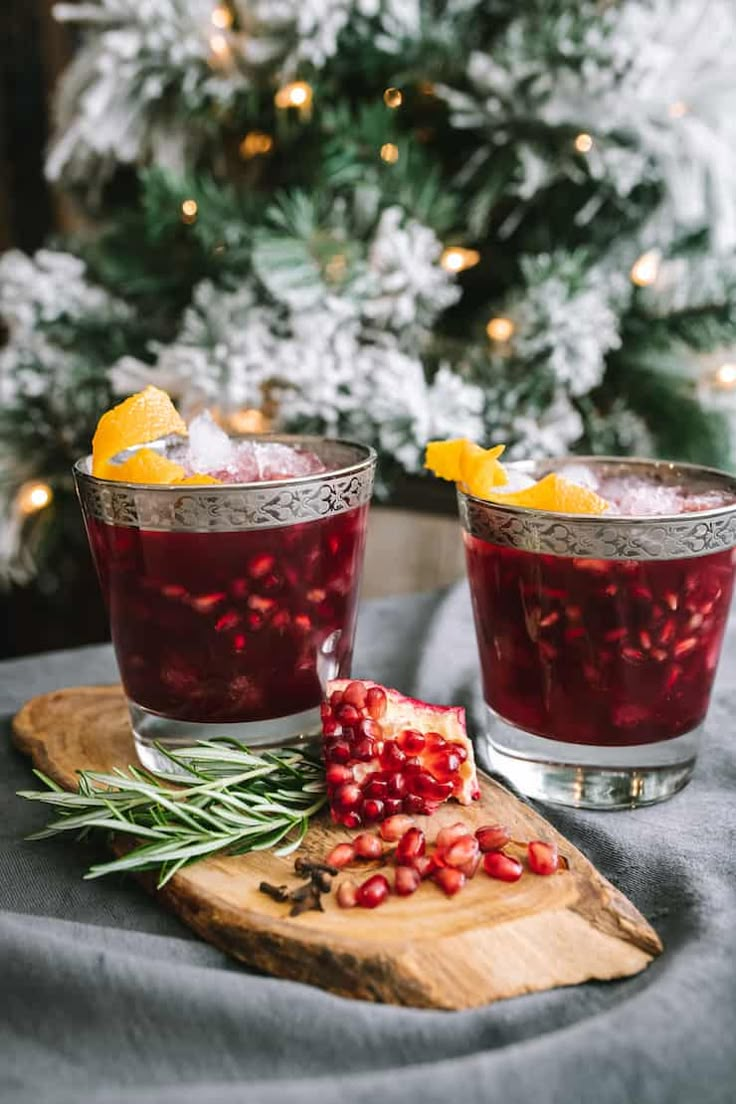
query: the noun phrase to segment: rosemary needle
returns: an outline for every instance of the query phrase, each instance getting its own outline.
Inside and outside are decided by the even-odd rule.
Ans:
[[[125,771],[81,771],[77,792],[67,792],[38,770],[33,772],[48,788],[42,791],[20,791],[18,796],[53,806],[58,817],[28,839],[44,839],[70,830],[84,836],[94,828],[136,837],[141,841],[122,857],[93,866],[84,877],[93,878],[112,873],[158,869],[160,888],[183,866],[215,853],[240,854],[250,851],[272,849],[279,855],[288,855],[302,843],[311,819],[326,803],[323,766],[317,758],[298,748],[255,754],[237,741],[202,741],[189,748],[166,753],[178,771],[156,775],[145,769],[131,766]]]

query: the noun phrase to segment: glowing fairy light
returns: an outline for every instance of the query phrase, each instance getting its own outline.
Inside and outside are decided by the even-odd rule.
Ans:
[[[736,362],[727,362],[720,365],[715,373],[715,382],[718,387],[729,390],[736,387]]]
[[[492,341],[501,343],[506,342],[510,339],[514,332],[515,326],[512,320],[506,317],[498,316],[490,319],[486,327],[486,331],[489,337]]]
[[[384,91],[383,96],[384,103],[391,109],[396,109],[402,105],[403,101],[403,94],[398,88],[390,87]]]
[[[660,254],[656,251],[648,251],[641,255],[635,262],[630,271],[630,277],[633,283],[640,287],[646,287],[652,285],[656,280],[659,272],[660,262]]]
[[[574,147],[579,153],[586,154],[592,149],[594,143],[591,135],[583,132],[577,135],[574,141]]]
[[[384,143],[380,149],[380,156],[383,161],[389,164],[393,164],[397,162],[400,156],[398,147],[392,143]]]
[[[668,111],[669,116],[674,119],[681,118],[688,113],[688,106],[683,100],[677,100],[670,104]]]
[[[230,9],[225,4],[218,4],[214,9],[211,15],[211,24],[221,30],[227,30],[231,28],[233,23],[233,15]]]
[[[181,204],[181,218],[184,223],[189,224],[193,223],[196,220],[198,212],[198,205],[195,199],[190,198],[184,200]]]
[[[239,145],[239,151],[242,158],[246,160],[269,153],[272,150],[274,143],[273,137],[268,133],[260,131],[251,131],[246,134]]]
[[[210,36],[209,41],[210,48],[215,59],[222,61],[227,59],[230,53],[230,49],[227,37],[221,33],[215,33]]]
[[[457,273],[472,267],[479,263],[480,259],[480,254],[477,250],[464,248],[459,246],[450,246],[444,249],[440,259],[440,264],[443,269],[448,272]]]
[[[28,482],[21,487],[16,497],[16,506],[19,513],[23,516],[29,516],[47,507],[53,499],[53,492],[49,485],[43,482]]]
[[[311,85],[305,81],[295,81],[287,84],[277,90],[274,99],[276,107],[280,109],[296,108],[302,111],[309,109],[312,103],[313,93]]]

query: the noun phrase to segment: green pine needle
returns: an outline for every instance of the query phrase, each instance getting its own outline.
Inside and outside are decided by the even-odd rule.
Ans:
[[[326,804],[323,767],[318,759],[297,748],[255,754],[237,741],[203,741],[174,753],[162,749],[179,771],[157,775],[135,766],[109,773],[82,770],[77,792],[67,792],[40,771],[33,772],[48,789],[41,791],[19,791],[18,796],[53,806],[57,816],[45,828],[27,837],[34,841],[73,831],[84,837],[92,828],[132,836],[141,841],[122,857],[93,866],[84,877],[91,878],[127,871],[159,870],[158,887],[165,885],[181,867],[217,852],[232,855],[272,848],[278,856],[290,854],[301,844],[311,820]]]

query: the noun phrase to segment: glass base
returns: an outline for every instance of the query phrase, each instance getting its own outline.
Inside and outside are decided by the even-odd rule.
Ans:
[[[176,768],[163,749],[175,750],[192,746],[199,740],[236,739],[251,749],[257,751],[309,743],[321,732],[320,707],[287,716],[254,722],[224,723],[189,722],[164,717],[128,700],[135,745],[139,761],[151,771],[169,773]]]
[[[667,800],[686,785],[694,768],[702,725],[679,737],[667,741],[627,747],[604,747],[566,743],[539,737],[506,723],[487,706],[487,732],[479,741],[478,751],[481,763],[489,769],[502,775],[524,796],[559,805],[602,810],[628,809]]]

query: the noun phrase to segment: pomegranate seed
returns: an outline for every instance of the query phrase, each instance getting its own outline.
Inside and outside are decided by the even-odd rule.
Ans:
[[[339,786],[348,782],[353,781],[353,773],[351,769],[338,763],[333,763],[326,769],[326,781],[329,786]]]
[[[425,738],[427,746],[431,748],[438,748],[445,747],[447,742],[442,735],[433,731],[428,733],[427,733]]]
[[[421,882],[421,877],[417,870],[407,866],[401,866],[397,868],[395,875],[395,891],[398,896],[408,896],[414,893],[418,888]]]
[[[363,802],[363,813],[364,817],[367,821],[374,822],[381,820],[384,814],[385,808],[385,803],[379,799],[369,798]]]
[[[407,729],[400,732],[397,738],[397,742],[400,748],[409,755],[413,755],[420,752],[424,749],[426,741],[424,735],[416,730]]]
[[[674,619],[670,618],[664,624],[660,632],[660,643],[665,644],[669,643],[672,639],[676,630],[676,624]]]
[[[407,785],[405,776],[400,772],[395,772],[389,776],[387,786],[388,792],[391,796],[396,798],[405,796]]]
[[[483,866],[486,873],[496,879],[508,882],[515,882],[522,876],[523,868],[519,860],[500,851],[490,851],[485,854],[483,860]]]
[[[528,844],[527,851],[527,858],[529,869],[534,873],[540,875],[552,875],[559,869],[559,857],[556,843],[547,843],[540,841],[533,841]]]
[[[276,599],[265,597],[253,594],[248,599],[248,605],[251,609],[265,614],[274,610],[277,605]]]
[[[680,657],[689,654],[693,649],[697,647],[697,640],[693,637],[689,637],[676,643],[674,647],[674,655],[679,658]]]
[[[444,801],[452,794],[453,786],[450,782],[444,783],[438,782],[428,773],[421,771],[416,774],[414,781],[414,786],[419,797],[424,798],[430,801],[439,803]]]
[[[430,754],[425,757],[425,765],[436,780],[440,782],[447,782],[452,780],[460,766],[460,758],[456,755],[454,751],[447,748]]]
[[[467,834],[467,826],[462,822],[457,822],[452,825],[444,827],[439,831],[435,841],[438,851],[445,851],[454,841]]]
[[[358,760],[368,762],[373,759],[375,752],[375,742],[369,738],[365,738],[353,744],[353,757]]]
[[[639,639],[641,646],[645,651],[649,651],[651,649],[652,643],[650,634],[646,631],[642,630],[639,635]]]
[[[424,834],[418,827],[410,827],[398,841],[396,852],[396,863],[399,865],[410,865],[413,859],[425,853],[426,843]]]
[[[662,649],[654,649],[652,652],[652,657],[658,662],[663,662],[668,658],[668,654],[666,650]]]
[[[343,695],[341,690],[334,690],[330,696],[329,703],[333,710],[341,703],[343,699]]]
[[[345,783],[336,790],[333,800],[338,807],[345,810],[350,810],[359,805],[362,799],[362,793],[359,787],[353,783]]]
[[[369,713],[372,718],[378,720],[385,714],[387,707],[387,698],[385,692],[379,687],[370,687],[367,692],[366,697],[366,707]]]
[[[693,614],[688,623],[688,630],[694,631],[698,629],[702,626],[704,618],[702,614],[698,612]]]
[[[272,592],[278,590],[281,586],[282,580],[276,573],[269,573],[262,578],[260,582],[260,588],[267,592]],[[282,616],[285,616],[288,620],[288,614],[282,612]]]
[[[558,654],[557,649],[547,642],[548,641],[540,640],[538,644],[539,651],[546,660],[551,661],[555,659]]]
[[[356,902],[360,907],[372,909],[379,906],[385,901],[389,894],[390,890],[389,884],[385,876],[381,874],[375,874],[361,885],[357,890],[356,895]]]
[[[644,659],[644,654],[639,650],[629,647],[625,647],[621,649],[621,655],[627,662],[634,663],[638,663]]]
[[[390,818],[402,814],[403,808],[403,801],[399,798],[387,798],[384,803],[384,816]]]
[[[682,673],[682,668],[675,664],[673,664],[668,673],[665,683],[665,690],[667,691],[671,690],[679,679]]]
[[[226,596],[224,592],[219,592],[190,598],[190,605],[196,610],[203,613],[207,612],[222,601]]]
[[[487,852],[499,850],[509,842],[510,836],[507,827],[496,824],[494,825],[485,825],[478,828],[475,833],[481,852]]]
[[[364,737],[373,739],[377,741],[382,739],[383,735],[383,730],[379,723],[369,718],[362,718],[358,726],[358,733]]]
[[[219,632],[226,631],[235,627],[240,621],[242,617],[234,611],[229,611],[221,616],[215,623],[215,630]]]
[[[627,634],[627,628],[620,627],[607,631],[604,635],[604,640],[607,642],[617,642],[624,638]]]
[[[618,592],[618,587],[614,584],[608,584],[604,589],[604,594],[609,597],[615,596]]]
[[[334,712],[337,719],[342,725],[352,725],[360,720],[360,715],[355,706],[347,702],[343,702],[335,708]]]
[[[364,793],[367,798],[375,798],[381,800],[387,796],[388,792],[388,783],[380,779],[376,778],[366,783],[364,787]]]
[[[336,897],[338,905],[342,908],[352,908],[356,906],[357,902],[356,889],[352,882],[346,880],[341,882],[337,889]]]
[[[669,593],[665,595],[665,601],[668,606],[670,610],[675,611],[678,609],[679,601],[678,595],[674,593]]]
[[[304,614],[297,614],[293,620],[294,626],[305,632],[310,630],[312,626],[310,618]]]
[[[406,813],[417,815],[428,815],[433,811],[425,798],[416,794],[408,794],[403,800],[402,807]]]
[[[328,865],[341,868],[353,862],[355,858],[355,849],[352,843],[340,843],[334,847],[327,857],[326,861]]]
[[[272,570],[275,562],[274,556],[266,553],[255,556],[249,563],[248,568],[249,574],[254,578],[259,578]]]
[[[389,740],[385,742],[381,756],[381,763],[386,769],[395,770],[403,766],[406,760],[406,756],[395,741]]]
[[[378,836],[368,833],[362,833],[354,839],[353,844],[356,856],[361,858],[370,859],[380,858],[383,852],[382,842]]]
[[[643,585],[636,585],[631,588],[631,594],[635,597],[648,602],[652,600],[652,593],[650,589]]]
[[[248,627],[253,631],[257,631],[262,626],[264,619],[263,614],[259,611],[251,611],[247,616]]]
[[[360,826],[362,822],[360,814],[354,811],[341,814],[340,821],[341,824],[348,828],[355,828]]]
[[[566,628],[564,635],[565,640],[569,642],[582,638],[586,635],[586,631],[584,627],[580,626]]]
[[[539,623],[540,627],[545,628],[550,627],[556,623],[559,619],[559,613],[556,611],[552,611],[541,619]]]
[[[479,845],[477,840],[473,835],[467,834],[458,839],[444,852],[443,857],[444,862],[449,866],[459,868],[467,864],[472,864],[477,859],[479,852]]]
[[[351,755],[350,746],[344,741],[338,740],[333,744],[329,750],[329,758],[338,763],[345,763],[350,759]]]
[[[480,864],[481,858],[481,852],[477,851],[474,856],[463,863],[453,868],[460,870],[465,876],[467,880],[472,879],[475,875]]]
[[[444,867],[439,869],[432,875],[433,879],[441,888],[447,896],[453,896],[459,892],[465,884],[466,880],[465,876],[460,870]]]
[[[411,864],[411,869],[417,872],[421,879],[428,877],[438,866],[434,859],[434,856],[420,855],[415,858]],[[397,869],[408,869],[408,867],[400,867]]]
[[[308,591],[306,595],[308,601],[315,603],[319,603],[324,601],[326,597],[326,591],[320,588],[313,588]]]
[[[236,651],[241,651],[245,648],[246,642],[246,638],[244,634],[236,634],[233,639],[233,644]]]
[[[351,705],[359,710],[364,708],[366,701],[366,691],[363,685],[357,681],[353,681],[348,684],[343,693],[343,701]]]
[[[172,598],[177,598],[182,597],[186,594],[186,590],[184,587],[176,585],[169,585],[161,587],[161,592],[165,597]]]
[[[398,841],[410,828],[414,827],[414,822],[411,817],[403,815],[395,815],[387,818],[381,825],[379,830],[381,836],[385,841],[392,842]]]

